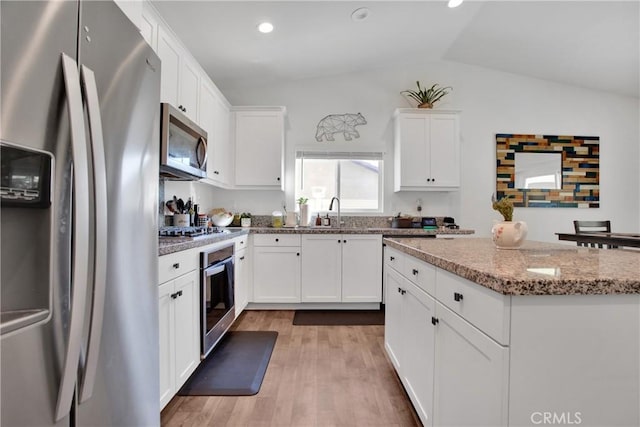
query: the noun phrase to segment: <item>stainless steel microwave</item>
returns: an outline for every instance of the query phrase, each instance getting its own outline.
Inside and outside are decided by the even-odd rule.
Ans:
[[[185,180],[197,180],[206,177],[207,149],[207,136],[206,132],[177,109],[167,103],[161,103],[161,140],[160,163],[160,175],[165,178]]]

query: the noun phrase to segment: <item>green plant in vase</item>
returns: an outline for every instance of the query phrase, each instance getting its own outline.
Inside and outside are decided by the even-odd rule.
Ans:
[[[422,88],[419,81],[416,82],[418,90],[405,90],[400,93],[405,94],[411,98],[418,102],[418,108],[433,108],[433,105],[443,97],[454,89],[450,86],[443,87],[436,83],[429,88]]]

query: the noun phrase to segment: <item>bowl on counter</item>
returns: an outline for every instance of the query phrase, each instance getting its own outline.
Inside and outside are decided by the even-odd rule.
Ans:
[[[229,213],[219,213],[221,214],[216,214],[211,217],[211,219],[214,225],[220,227],[224,227],[229,226],[232,222],[234,217],[233,214]]]

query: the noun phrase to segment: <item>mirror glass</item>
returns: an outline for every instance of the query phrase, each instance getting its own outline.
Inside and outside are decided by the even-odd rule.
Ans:
[[[515,188],[522,189],[562,189],[562,153],[523,152],[515,152]]]

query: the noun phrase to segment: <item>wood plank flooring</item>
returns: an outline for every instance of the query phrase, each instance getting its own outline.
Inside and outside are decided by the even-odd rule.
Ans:
[[[292,326],[294,311],[245,311],[232,327],[232,330],[275,330],[279,335],[261,389],[256,396],[176,396],[161,413],[162,426],[381,426],[417,426],[421,425],[384,350],[384,326]]]

